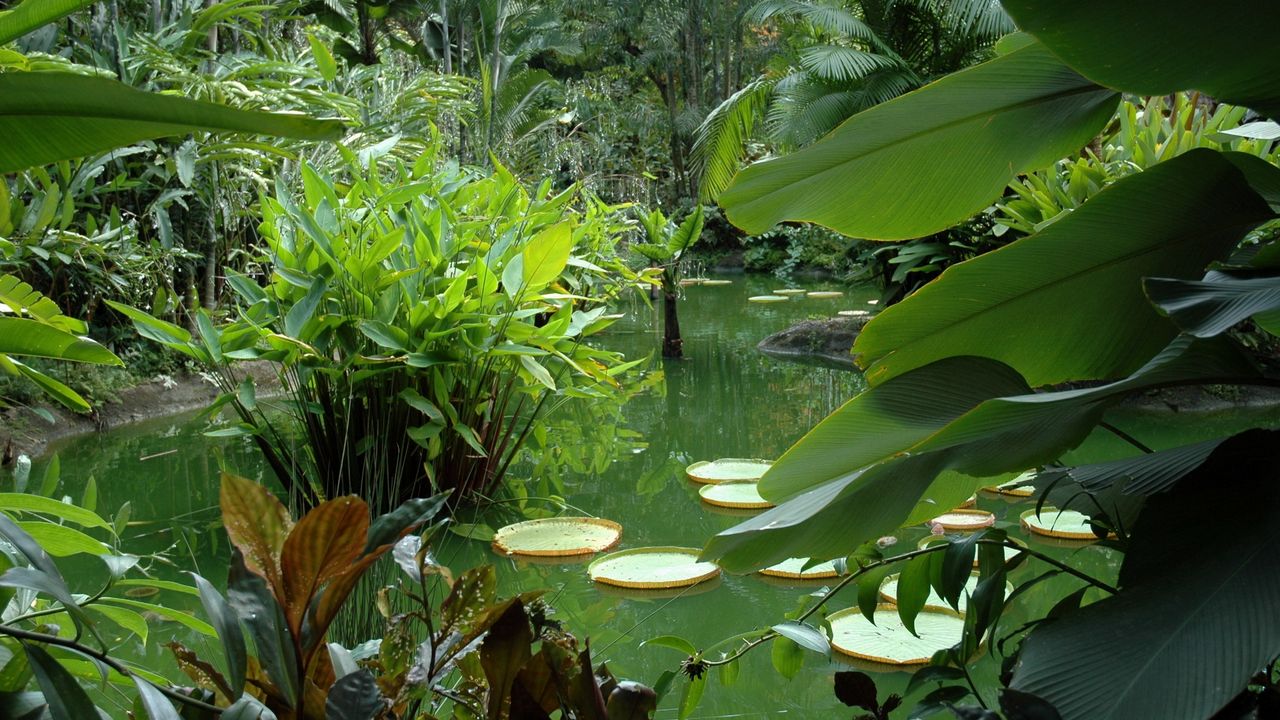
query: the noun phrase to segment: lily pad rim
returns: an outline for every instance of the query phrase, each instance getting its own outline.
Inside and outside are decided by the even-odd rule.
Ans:
[[[698,492],[701,501],[709,505],[723,508],[751,510],[772,508],[777,506],[763,498],[758,502],[748,502],[727,500],[709,497],[709,495],[716,492],[718,488],[749,485],[758,486],[758,480],[728,480],[714,483],[703,483]]]
[[[722,572],[720,567],[711,562],[698,559],[702,551],[696,548],[677,546],[643,546],[615,551],[594,560],[587,566],[587,572],[592,581],[616,587],[635,589],[670,589],[693,586],[720,576]],[[595,574],[596,567],[608,561],[627,556],[662,553],[688,555],[694,563],[702,563],[714,566],[713,570],[699,575],[676,581],[619,581],[615,579],[602,579]]]
[[[505,556],[556,557],[567,557],[592,554],[606,551],[617,546],[621,539],[623,528],[621,524],[608,519],[585,516],[561,516],[559,517],[530,519],[506,525],[496,531],[491,544],[495,551]],[[608,544],[599,548],[574,548],[566,550],[516,550],[502,544],[500,539],[504,530],[510,530],[514,528],[528,528],[539,525],[551,524],[556,522],[567,522],[604,527],[614,532],[614,539]]]
[[[685,475],[692,481],[703,484],[717,484],[739,480],[749,481],[749,478],[725,479],[719,479],[696,475],[692,471],[698,468],[723,462],[759,463],[770,467],[776,461],[759,458],[724,457],[711,460],[702,460],[693,462],[685,468]]]
[[[858,606],[854,606],[835,611],[827,616],[827,621],[832,627],[832,636],[829,640],[832,649],[847,656],[895,666],[927,665],[932,657],[916,658],[904,661],[875,656],[859,652],[837,645],[834,636],[835,632],[834,623],[839,620],[851,615],[866,621],[865,617]],[[964,620],[954,614],[925,609],[918,613],[917,618],[926,615],[933,615],[959,622],[962,631]],[[877,606],[877,612],[896,612],[897,608],[896,604],[880,602]]]

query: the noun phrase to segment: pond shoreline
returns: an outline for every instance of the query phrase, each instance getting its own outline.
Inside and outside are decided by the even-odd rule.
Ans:
[[[40,409],[53,415],[55,421],[52,425],[29,407],[11,406],[0,411],[0,446],[3,450],[3,463],[9,466],[21,453],[35,459],[45,453],[50,444],[66,439],[106,431],[130,424],[189,412],[207,407],[217,396],[217,389],[201,373],[184,373],[173,376],[160,376],[121,390],[116,401],[104,403],[89,413],[75,413],[60,406],[41,405]],[[278,395],[276,375],[270,362],[248,362],[241,365],[245,372],[253,377],[260,397]]]

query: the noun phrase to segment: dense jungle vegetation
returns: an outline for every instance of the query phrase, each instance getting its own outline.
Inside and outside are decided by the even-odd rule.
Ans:
[[[0,478],[0,718],[630,720],[783,713],[829,717],[1057,720],[1280,718],[1280,392],[1280,56],[1273,48],[1280,7],[1270,2],[955,0],[0,0],[0,396],[7,438]],[[209,504],[172,518],[138,515],[153,487],[115,503],[119,474],[86,475],[28,441],[104,409],[144,383],[214,387],[188,435],[162,454],[203,461],[203,478],[181,491]],[[830,368],[734,364],[740,340],[785,317],[857,336]],[[768,620],[665,614],[700,593],[751,598]],[[600,517],[601,494],[659,507],[670,525]],[[710,293],[734,286],[781,288],[730,306]],[[1185,396],[1217,398],[1224,416],[1176,412]],[[662,672],[632,677],[640,649],[664,652]],[[707,528],[669,500],[734,518]],[[600,483],[629,473],[628,454],[650,462],[627,486]],[[1163,406],[1135,421],[1129,406],[1154,399]]]

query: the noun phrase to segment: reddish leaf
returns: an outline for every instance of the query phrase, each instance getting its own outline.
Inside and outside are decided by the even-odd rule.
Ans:
[[[309,666],[312,657],[318,649],[328,651],[323,641],[328,626],[332,623],[347,598],[363,574],[378,558],[393,546],[385,545],[351,563],[344,572],[332,579],[321,594],[313,600],[308,613],[310,620],[304,648],[304,667]]]
[[[246,567],[266,580],[277,600],[283,606],[285,596],[280,563],[280,555],[293,523],[286,508],[263,486],[250,480],[224,472],[221,479],[220,502],[224,524],[230,540],[243,554]]]
[[[530,647],[534,639],[523,603],[517,601],[509,605],[507,609],[491,626],[480,647],[480,661],[489,686],[488,697],[488,717],[498,719],[510,716],[511,690],[520,671],[532,657]]]
[[[368,508],[364,501],[355,496],[347,496],[323,503],[306,514],[296,525],[285,540],[281,556],[281,563],[285,593],[284,611],[291,630],[299,637],[304,615],[313,598],[324,584],[346,571],[359,557],[364,547],[369,524]]]

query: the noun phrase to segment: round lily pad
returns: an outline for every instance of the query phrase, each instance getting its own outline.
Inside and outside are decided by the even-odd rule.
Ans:
[[[700,551],[694,548],[672,547],[641,547],[615,552],[597,559],[588,566],[588,574],[594,581],[620,587],[643,589],[677,588],[696,584],[718,576],[721,568],[712,563],[698,561]]]
[[[783,289],[774,290],[772,294],[781,296],[800,295],[804,295],[807,291],[801,288],[787,288]]]
[[[840,316],[851,317],[862,317],[871,315],[868,311],[862,310],[841,310],[836,313]]]
[[[700,461],[692,464],[686,468],[686,474],[692,481],[708,484],[714,484],[730,481],[750,481],[759,480],[772,464],[772,461],[759,459],[723,458],[712,461]]]
[[[843,292],[839,291],[811,291],[807,293],[807,297],[818,299],[827,299],[841,297],[843,296]]]
[[[1049,507],[1044,507],[1038,516],[1034,508],[1021,514],[1021,524],[1031,532],[1049,537],[1077,540],[1097,540],[1097,536],[1091,529],[1088,516],[1073,510],[1060,511]]]
[[[741,509],[763,509],[775,506],[758,493],[758,483],[754,481],[728,481],[726,482],[706,485],[699,489],[699,494],[703,501],[714,506]]]
[[[914,623],[917,635],[913,635],[902,623],[893,605],[883,604],[878,607],[875,625],[868,621],[857,607],[840,610],[827,617],[831,627],[831,645],[836,651],[855,657],[895,665],[914,665],[927,663],[935,652],[953,646],[961,637],[965,621],[955,614],[924,609],[917,616]]]
[[[1033,486],[1026,484],[1032,481],[1036,474],[1034,470],[1028,470],[1015,477],[1014,479],[996,486],[988,487],[984,489],[990,492],[1011,497],[1029,497],[1033,495],[1035,490]]]
[[[957,531],[973,531],[994,525],[995,518],[993,514],[986,511],[963,509],[956,509],[933,518],[932,523],[940,526],[946,530]]]
[[[721,279],[709,279],[703,281],[701,285],[708,286],[724,286],[732,284],[733,280]]]
[[[809,558],[790,558],[782,562],[759,571],[761,575],[790,579],[813,580],[838,577],[838,573],[835,567],[835,561],[827,561],[813,565],[806,569],[805,564],[809,562]]]
[[[678,281],[681,286],[689,286],[705,284],[706,280],[702,278],[685,278]]]
[[[933,610],[946,613],[958,613],[962,616],[967,610],[968,597],[976,590],[979,580],[979,575],[975,573],[966,581],[965,588],[958,599],[957,608],[952,608],[932,587],[923,607],[927,610]],[[899,576],[895,574],[888,577],[880,588],[880,596],[885,602],[897,604],[897,588]],[[1006,599],[1014,590],[1011,584],[1006,583],[1005,592]]]
[[[492,543],[495,550],[502,554],[552,557],[582,555],[606,550],[617,544],[621,536],[622,527],[618,523],[605,519],[586,517],[557,517],[525,521],[503,527],[495,533]]]
[[[759,303],[771,303],[784,302],[788,300],[789,297],[777,295],[762,295],[758,296],[752,296],[748,298],[748,302]]]

